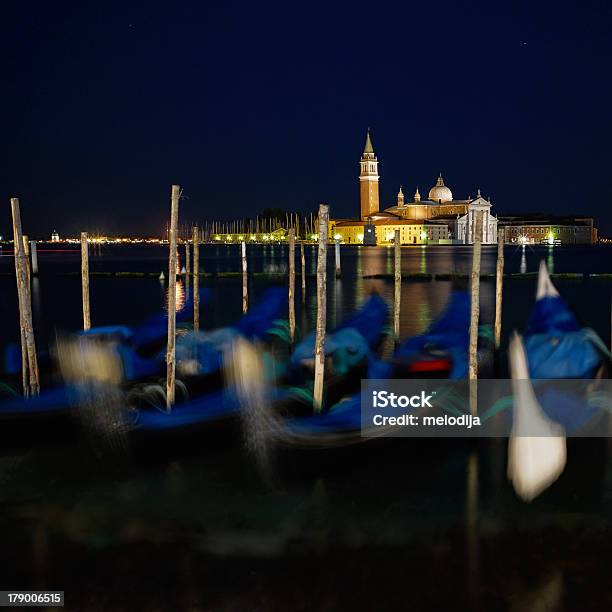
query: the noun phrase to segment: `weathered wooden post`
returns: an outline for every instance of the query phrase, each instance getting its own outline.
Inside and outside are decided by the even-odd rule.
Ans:
[[[176,367],[175,358],[176,326],[176,287],[177,265],[177,232],[179,209],[180,185],[173,185],[171,192],[171,214],[169,234],[169,274],[168,305],[168,325],[167,354],[166,358],[167,364],[167,409],[170,410],[175,400],[175,371]]]
[[[21,223],[19,202],[19,198],[11,198],[11,204],[13,223],[14,251],[18,292],[22,346],[22,369],[28,372],[27,382],[24,391],[28,394],[39,394],[39,375],[35,342],[33,329],[30,287],[28,280],[28,267],[25,256]],[[26,375],[22,378],[26,383]],[[25,351],[23,345],[25,343]]]
[[[295,337],[295,231],[293,228],[288,231],[289,257],[289,281],[288,298],[289,302],[288,306],[290,339],[293,344]]]
[[[24,390],[24,395],[28,396],[30,394],[29,387],[29,368],[27,365],[28,356],[27,351],[27,345],[25,339],[25,333],[22,321],[23,322],[21,310],[20,313],[20,331],[22,354],[22,383]],[[25,234],[23,237],[23,246],[27,271],[27,284],[28,290],[31,290],[31,274],[29,257],[28,238]]]
[[[23,246],[26,264],[27,268],[27,272],[28,286],[31,287],[31,278],[32,272],[31,274],[30,251],[30,246],[29,239],[27,235],[23,235]]]
[[[504,229],[498,229],[498,247],[497,260],[496,277],[495,326],[494,330],[495,338],[495,347],[499,348],[501,340],[502,314],[503,286],[504,262]]]
[[[191,271],[190,250],[190,246],[187,238],[185,241],[185,258],[186,278],[188,283]]]
[[[193,229],[193,264],[194,286],[194,318],[193,327],[194,331],[199,331],[199,313],[200,307],[199,284],[199,230],[196,225]]]
[[[482,211],[475,211],[475,219],[473,235],[473,253],[471,277],[471,308],[470,325],[469,348],[469,369],[470,391],[470,410],[472,415],[476,416],[477,412],[477,388],[478,366],[478,339],[479,317],[480,272],[481,262],[481,248],[483,217]]]
[[[89,290],[89,272],[88,249],[88,236],[87,232],[81,232],[81,266],[82,288],[83,323],[83,330],[89,330],[91,326]]]
[[[302,303],[305,303],[306,287],[305,259],[304,244],[303,242],[300,243],[301,265],[301,291]]]
[[[322,203],[319,207],[319,232],[317,270],[317,314],[315,348],[315,373],[313,399],[315,413],[322,410],[325,354],[326,321],[327,257],[328,225],[329,215],[329,206]]]
[[[340,249],[340,239],[336,237],[335,242],[335,277],[340,279],[341,273]]]
[[[395,258],[394,265],[395,263],[394,277],[395,283],[394,290],[394,334],[396,341],[399,340],[400,334],[400,319],[401,297],[402,269],[401,271],[401,253],[400,230],[395,230],[394,244]]]
[[[246,242],[242,241],[241,245],[242,261],[242,308],[244,314],[248,311],[248,284],[247,265],[246,246]]]
[[[31,262],[31,271],[34,276],[38,275],[38,269],[37,248],[37,244],[35,240],[30,240]]]

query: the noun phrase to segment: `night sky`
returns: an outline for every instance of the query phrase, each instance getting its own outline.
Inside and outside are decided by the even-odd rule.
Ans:
[[[358,209],[358,162],[368,125],[380,163],[381,206],[393,205],[400,182],[411,197],[417,185],[424,197],[441,170],[456,198],[474,196],[478,187],[493,199],[494,213],[541,212],[594,215],[602,233],[612,233],[612,52],[612,3],[607,1],[543,2],[422,2],[399,8],[393,3],[300,3],[152,2],[142,4],[27,2],[4,6],[0,26],[3,136],[0,183],[4,211],[0,217],[0,235],[10,233],[9,196],[21,197],[24,231],[33,236],[47,236],[55,227],[63,236],[81,231],[161,235],[168,214],[171,183],[183,185],[182,222],[253,216],[268,206],[310,212],[321,202],[330,203],[332,216],[356,216]]]

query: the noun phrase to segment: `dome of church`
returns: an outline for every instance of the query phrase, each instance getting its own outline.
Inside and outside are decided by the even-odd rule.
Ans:
[[[436,185],[431,188],[429,192],[428,199],[437,202],[445,202],[452,201],[453,197],[452,192],[444,183],[442,176],[440,175],[437,180]]]

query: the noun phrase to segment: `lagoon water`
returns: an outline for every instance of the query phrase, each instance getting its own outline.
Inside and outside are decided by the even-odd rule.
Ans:
[[[506,479],[506,440],[487,440],[475,446],[459,441],[402,439],[402,443],[354,452],[282,454],[277,457],[278,477],[272,486],[263,484],[236,435],[234,439],[207,439],[189,454],[159,452],[159,459],[143,461],[138,456],[112,457],[93,451],[85,441],[40,442],[0,449],[0,537],[3,544],[3,588],[64,590],[67,610],[262,610],[505,609],[610,609],[609,569],[612,558],[612,457],[608,440],[571,441],[567,468],[558,482],[529,505],[518,501]],[[91,277],[92,324],[135,323],[165,307],[166,287],[156,277],[168,265],[166,248],[143,246],[91,248],[91,270],[148,272],[144,278]],[[33,282],[33,305],[38,346],[51,343],[56,333],[80,329],[79,252],[46,251],[40,246],[40,277]],[[391,302],[393,281],[362,276],[393,272],[393,249],[342,248],[342,279],[333,279],[333,252],[329,258],[328,320],[331,327],[375,289]],[[554,272],[612,272],[612,249],[603,247],[506,248],[506,270],[535,272],[542,258]],[[556,281],[556,285],[581,319],[608,341],[610,334],[610,280]],[[451,281],[403,282],[401,336],[421,332],[444,306],[452,285]],[[203,327],[212,328],[234,321],[241,313],[241,278],[204,277],[211,298],[201,306]],[[460,247],[403,248],[403,272],[470,272],[472,249]],[[0,346],[18,339],[17,301],[11,256],[0,257]],[[510,329],[523,329],[534,299],[535,280],[508,280],[504,298],[504,339]],[[240,270],[238,246],[203,246],[200,265],[205,272],[236,272]],[[280,272],[286,267],[286,246],[249,247],[249,265],[252,272]],[[297,319],[302,332],[312,329],[316,309],[315,280],[309,276],[304,306],[301,302],[298,256]],[[494,282],[482,282],[482,319],[491,323],[494,304]],[[251,301],[255,302],[271,281],[259,275],[249,278]],[[495,272],[495,248],[483,248],[483,272]],[[316,250],[307,246],[306,270],[314,273]],[[176,300],[181,305],[191,289],[182,283]]]
[[[90,271],[95,272],[142,272],[148,275],[142,278],[91,277],[91,302],[92,326],[122,323],[134,324],[161,310],[165,305],[167,285],[160,283],[157,277],[162,270],[167,277],[167,249],[161,246],[136,245],[90,247]],[[53,340],[57,331],[75,331],[81,326],[80,250],[62,250],[40,245],[39,250],[40,277],[33,282],[33,311],[37,336],[43,344]],[[391,304],[393,293],[393,280],[367,279],[364,275],[393,274],[393,248],[342,247],[342,278],[337,280],[333,276],[333,248],[328,260],[328,320],[330,327],[355,309],[371,291],[379,291]],[[612,247],[505,247],[506,272],[536,272],[541,260],[545,261],[550,272],[612,273]],[[401,336],[406,337],[422,331],[445,305],[452,283],[448,281],[406,281],[403,286],[401,312]],[[592,327],[605,338],[609,338],[610,312],[610,281],[591,281],[557,280],[557,286],[584,324]],[[471,247],[407,247],[402,250],[403,273],[469,273],[471,268]],[[238,277],[215,278],[203,277],[200,285],[210,289],[211,300],[202,305],[202,324],[206,329],[228,324],[240,316],[242,279]],[[5,256],[0,257],[0,321],[0,345],[18,339],[18,313],[13,261],[5,246]],[[505,285],[503,332],[524,327],[535,296],[535,279],[527,280],[508,280]],[[316,314],[316,247],[305,246],[307,278],[306,303],[301,303],[299,247],[297,251],[296,318],[302,331],[312,329]],[[201,269],[214,274],[240,271],[239,245],[211,245],[201,247]],[[278,245],[248,247],[249,271],[257,273],[287,271],[287,247]],[[484,281],[481,286],[482,321],[491,323],[494,311],[494,283]],[[272,281],[264,276],[250,277],[250,297],[252,304]],[[482,273],[495,273],[496,247],[483,247]],[[190,295],[190,288],[180,281],[176,305],[180,309]]]

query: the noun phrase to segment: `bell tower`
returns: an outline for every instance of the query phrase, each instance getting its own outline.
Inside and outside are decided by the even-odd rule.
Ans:
[[[377,159],[374,153],[369,129],[368,129],[363,153],[360,162],[360,174],[359,178],[360,184],[360,207],[361,219],[364,220],[373,214],[379,212],[379,186],[378,163]]]

